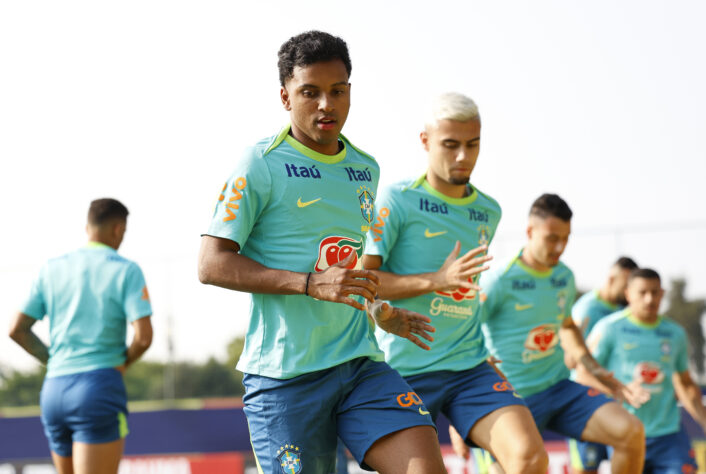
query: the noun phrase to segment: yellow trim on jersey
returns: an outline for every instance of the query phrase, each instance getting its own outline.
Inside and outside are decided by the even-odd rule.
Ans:
[[[317,161],[328,164],[335,164],[340,162],[345,159],[347,149],[345,146],[346,143],[353,146],[343,135],[339,135],[343,139],[344,145],[343,149],[338,153],[334,155],[328,155],[317,152],[307,147],[289,134],[291,128],[291,124],[288,124],[281,130],[270,146],[265,150],[264,155],[266,155],[285,141],[297,151],[306,156]],[[371,159],[373,158],[356,148],[360,153]]]
[[[647,323],[640,320],[636,317],[626,308],[625,313],[628,320],[635,325],[642,328],[649,329],[653,329],[660,325],[662,321],[662,317],[658,316],[657,320],[653,323]]]

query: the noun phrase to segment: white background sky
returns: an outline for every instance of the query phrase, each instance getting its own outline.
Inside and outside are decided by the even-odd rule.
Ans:
[[[324,29],[347,40],[353,61],[351,111],[344,132],[353,142],[379,159],[383,183],[422,173],[426,161],[417,140],[430,96],[451,89],[471,95],[480,106],[483,123],[481,155],[471,182],[500,201],[505,213],[491,252],[501,261],[520,248],[529,203],[544,191],[557,192],[574,208],[574,235],[563,260],[573,268],[580,288],[599,285],[608,266],[622,252],[670,277],[686,276],[688,297],[706,296],[706,209],[703,195],[706,127],[706,3],[699,1],[459,1],[355,2],[93,1],[1,2],[0,8],[0,329],[8,325],[43,261],[83,244],[85,213],[91,199],[107,196],[119,198],[131,210],[127,236],[120,253],[142,265],[152,294],[156,340],[147,358],[165,360],[167,333],[173,334],[177,359],[196,361],[225,356],[226,342],[246,330],[248,297],[197,283],[196,261],[201,232],[206,229],[217,194],[244,146],[275,133],[288,119],[280,104],[276,56],[280,43],[306,29]],[[34,361],[0,333],[0,368],[32,369]],[[46,339],[46,321],[36,326]]]

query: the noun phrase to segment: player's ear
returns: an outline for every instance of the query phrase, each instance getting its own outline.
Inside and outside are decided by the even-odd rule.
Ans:
[[[282,86],[280,92],[280,97],[285,110],[290,111],[291,111],[291,107],[290,98],[289,94],[285,86]]]
[[[420,139],[422,144],[425,151],[429,151],[429,144],[428,140],[429,140],[426,130],[420,132]]]

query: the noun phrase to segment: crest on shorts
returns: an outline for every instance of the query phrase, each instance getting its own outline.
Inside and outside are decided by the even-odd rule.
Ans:
[[[301,454],[300,448],[293,445],[286,444],[277,451],[277,458],[280,464],[282,472],[285,474],[296,474],[300,473],[302,469]]]

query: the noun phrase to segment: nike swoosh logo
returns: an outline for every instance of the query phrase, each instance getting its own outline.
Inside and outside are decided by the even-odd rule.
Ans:
[[[431,232],[427,227],[424,234],[426,238],[431,238],[442,235],[447,233],[447,231]]]
[[[297,202],[297,206],[300,208],[303,208],[315,203],[321,200],[321,198],[318,198],[310,201],[304,202],[302,202],[301,197],[299,197]]]
[[[515,310],[518,311],[523,311],[528,309],[532,307],[534,305],[530,303],[528,304],[524,304],[516,303],[515,306]]]
[[[422,407],[419,407],[419,413],[422,415],[427,415],[431,412],[422,409]]]
[[[638,344],[636,343],[624,343],[623,348],[624,350],[628,351],[634,349],[638,347]]]

